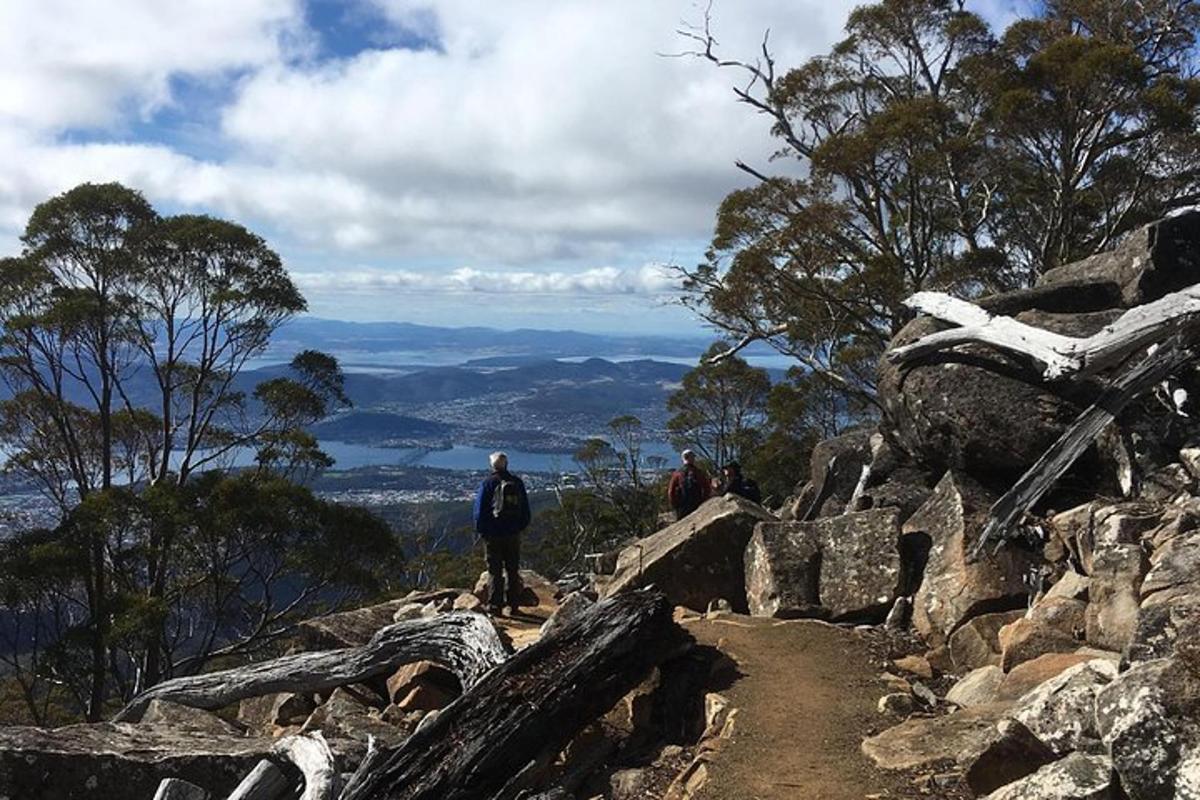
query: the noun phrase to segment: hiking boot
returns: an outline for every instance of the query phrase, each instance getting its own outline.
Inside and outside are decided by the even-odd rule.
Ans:
[[[498,606],[487,606],[487,612],[490,616],[499,617],[503,616],[504,607]]]

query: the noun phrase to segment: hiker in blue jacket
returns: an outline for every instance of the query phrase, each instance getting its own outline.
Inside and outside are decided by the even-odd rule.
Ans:
[[[531,512],[525,487],[521,479],[508,471],[508,459],[504,452],[494,452],[489,457],[492,472],[479,486],[473,509],[475,530],[484,539],[487,565],[490,578],[487,606],[492,614],[500,614],[506,605],[512,614],[519,608],[522,586],[519,571],[519,534],[530,524]]]

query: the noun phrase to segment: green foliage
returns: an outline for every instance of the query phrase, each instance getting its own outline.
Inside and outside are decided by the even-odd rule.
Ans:
[[[712,244],[704,264],[684,271],[689,304],[701,317],[741,340],[765,340],[844,394],[858,398],[858,409],[869,414],[874,400],[874,366],[888,340],[908,318],[901,302],[911,293],[930,288],[965,295],[1026,285],[1045,269],[1101,250],[1131,228],[1195,201],[1200,187],[1195,36],[1200,13],[1192,0],[1062,0],[1041,4],[1034,17],[1018,20],[1000,37],[954,0],[883,0],[854,10],[846,24],[846,38],[827,53],[779,75],[771,58],[751,63],[719,59],[708,31],[693,36],[704,48],[696,54],[745,73],[750,81],[736,92],[740,100],[770,117],[780,156],[796,163],[787,175],[769,176],[743,164],[759,183],[730,193],[718,211]]]
[[[689,447],[717,469],[730,461],[743,460],[757,445],[771,387],[769,378],[765,370],[750,367],[743,359],[732,356],[713,362],[713,358],[729,349],[725,343],[717,342],[712,345],[701,359],[699,365],[684,375],[680,388],[668,398],[667,407],[673,416],[667,421],[673,443],[680,447]]]

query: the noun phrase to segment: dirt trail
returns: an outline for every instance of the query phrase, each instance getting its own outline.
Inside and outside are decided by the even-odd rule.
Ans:
[[[738,711],[733,733],[709,765],[709,781],[696,796],[697,800],[855,800],[917,796],[911,776],[877,770],[860,752],[861,739],[895,722],[876,711],[877,699],[885,693],[878,656],[872,656],[863,640],[851,631],[812,621],[780,621],[725,614],[716,619],[696,619],[683,623],[701,644],[718,645],[738,662],[741,677],[722,693]]]

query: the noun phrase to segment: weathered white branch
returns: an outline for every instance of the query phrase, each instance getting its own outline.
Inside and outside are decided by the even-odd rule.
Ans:
[[[246,698],[279,692],[317,692],[387,674],[404,664],[427,659],[443,665],[458,677],[464,688],[470,687],[492,668],[506,659],[508,652],[490,620],[482,615],[469,612],[453,612],[435,617],[401,622],[382,628],[367,645],[328,651],[296,654],[227,670],[173,679],[153,687],[134,698],[112,721],[119,722],[138,721],[151,700],[159,699],[203,709],[217,709]]]
[[[226,800],[276,800],[284,795],[291,783],[285,774],[271,761],[264,759],[244,778]]]
[[[705,359],[705,363],[711,365],[717,364],[732,357],[751,344],[758,341],[763,341],[787,332],[788,324],[780,324],[766,331],[748,333],[743,338],[726,350]]]
[[[154,800],[209,800],[210,794],[199,786],[183,780],[174,778],[166,778],[161,781],[154,796]]]
[[[1036,363],[1047,380],[1090,374],[1119,364],[1131,354],[1200,323],[1200,287],[1194,286],[1125,312],[1111,324],[1090,337],[1070,337],[1043,330],[1003,316],[994,316],[975,305],[941,293],[917,292],[905,302],[909,307],[961,327],[928,335],[908,345],[889,351],[886,357],[894,363],[905,364],[924,356],[963,344],[983,344],[1002,351],[1023,355]]]
[[[287,758],[299,768],[304,777],[304,791],[299,800],[336,800],[341,790],[341,778],[332,752],[320,731],[310,734],[304,734],[286,737],[275,744],[274,751]]]

